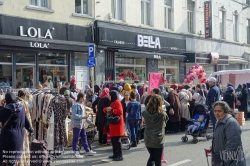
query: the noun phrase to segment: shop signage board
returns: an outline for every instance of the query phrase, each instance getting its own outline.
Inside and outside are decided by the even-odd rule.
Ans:
[[[88,58],[87,61],[87,67],[95,67],[96,65],[96,58]]]
[[[26,37],[39,38],[49,39],[53,39],[51,32],[52,31],[56,28],[47,29],[45,34],[44,36],[41,32],[41,28],[29,27],[25,32],[23,26],[20,26],[20,36]]]
[[[88,57],[91,58],[95,57],[95,45],[94,44],[90,44],[88,47]]]
[[[105,46],[124,50],[141,51],[149,52],[162,53],[171,53],[169,54],[175,53],[186,52],[186,38],[180,35],[168,33],[166,32],[156,31],[135,27],[120,25],[109,23],[105,23],[101,22],[100,25],[102,26],[96,25],[98,26],[97,31],[97,45]]]
[[[211,11],[211,2],[209,1],[205,1],[204,4],[204,14],[205,30],[205,36],[206,40],[208,38],[212,38],[212,20],[211,15],[212,17],[211,13],[212,9]]]

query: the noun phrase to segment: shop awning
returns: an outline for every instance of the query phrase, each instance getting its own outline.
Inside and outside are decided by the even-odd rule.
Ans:
[[[237,57],[229,56],[229,64],[248,64],[248,60],[247,62],[245,59],[241,57]]]
[[[185,55],[171,54],[160,53],[146,52],[138,51],[122,50],[118,50],[119,55],[117,56],[124,57],[128,57],[135,58],[133,57],[140,58],[145,58],[158,59],[162,59],[179,60],[183,60],[187,57]]]
[[[250,73],[250,69],[247,69],[243,70],[226,70],[212,73],[214,74],[212,75],[217,75],[217,76],[221,75],[236,74],[247,74],[248,73],[249,74]]]

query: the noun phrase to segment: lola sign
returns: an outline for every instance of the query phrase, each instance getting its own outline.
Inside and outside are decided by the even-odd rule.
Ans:
[[[160,39],[159,37],[155,37],[155,41],[153,38],[153,36],[149,36],[137,35],[137,46],[140,47],[150,48],[161,49]]]
[[[26,30],[28,31],[24,31],[23,26],[20,26],[20,36],[28,37],[37,38],[49,39],[53,39],[51,32],[51,31],[55,29],[53,27],[52,30],[48,29],[47,29],[45,34],[42,34],[41,32],[41,28],[37,28],[31,27]]]
[[[49,44],[50,43],[44,43],[34,42],[30,42],[30,47],[37,48],[48,48]]]

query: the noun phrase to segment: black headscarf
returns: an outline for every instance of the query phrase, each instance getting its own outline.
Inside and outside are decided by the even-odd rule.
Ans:
[[[109,93],[109,94],[111,97],[111,102],[113,102],[118,99],[118,95],[117,91],[113,90],[112,89]]]
[[[8,92],[8,94],[7,92],[5,96],[6,104],[12,103],[16,103],[16,95],[14,93],[10,92]]]

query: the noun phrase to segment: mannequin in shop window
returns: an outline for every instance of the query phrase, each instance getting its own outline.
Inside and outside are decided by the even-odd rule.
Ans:
[[[6,77],[3,77],[3,82],[0,83],[0,86],[3,86],[10,87],[10,86],[9,82],[8,82]]]

